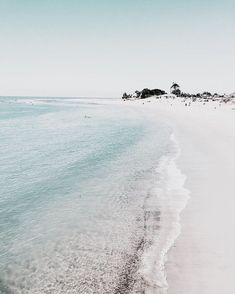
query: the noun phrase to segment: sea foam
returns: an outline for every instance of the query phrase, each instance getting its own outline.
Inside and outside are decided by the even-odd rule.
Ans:
[[[140,275],[143,279],[143,286],[146,294],[166,294],[168,289],[167,274],[165,267],[167,260],[167,253],[173,245],[181,230],[180,221],[180,214],[186,205],[189,198],[189,191],[184,186],[186,177],[177,166],[176,160],[180,154],[180,149],[174,135],[172,133],[171,138],[174,148],[174,152],[170,155],[162,157],[156,169],[157,177],[155,189],[151,197],[147,198],[145,203],[146,219],[145,248],[141,260],[141,265],[139,270]]]

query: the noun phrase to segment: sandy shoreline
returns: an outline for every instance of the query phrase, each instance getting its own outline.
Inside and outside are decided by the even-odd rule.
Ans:
[[[140,105],[164,119],[173,127],[176,138],[180,144],[181,156],[177,161],[178,165],[187,178],[185,186],[190,192],[190,199],[186,207],[181,214],[181,233],[167,255],[166,271],[168,284],[168,294],[195,294],[202,293],[206,294],[229,293],[235,293],[235,285],[234,281],[235,273],[235,238],[233,232],[235,221],[234,207],[235,203],[234,191],[235,167],[235,158],[234,154],[235,146],[235,104],[226,105],[215,102],[209,102],[205,104],[201,102],[193,102],[188,108],[183,101],[178,100],[149,98],[144,100],[124,102],[128,104]]]

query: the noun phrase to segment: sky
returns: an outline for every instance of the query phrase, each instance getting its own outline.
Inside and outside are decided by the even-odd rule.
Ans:
[[[193,93],[207,91],[222,93],[230,93],[235,91],[235,0],[106,0],[0,0],[0,95],[27,96],[71,96],[120,97],[124,91],[130,92],[144,88],[159,88],[168,91],[173,81],[181,86],[181,91]]]

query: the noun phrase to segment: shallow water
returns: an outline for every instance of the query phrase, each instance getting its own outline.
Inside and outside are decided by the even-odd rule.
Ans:
[[[156,207],[152,210],[152,230],[146,230],[146,216],[149,220],[149,213],[146,209],[146,202],[156,198],[156,184],[158,180],[156,169],[162,157],[172,156],[173,151],[170,128],[159,120],[153,123],[151,118],[136,108],[123,105],[108,103],[106,99],[88,99],[0,97],[0,271],[0,293],[128,293],[134,289],[141,289],[145,287],[139,270],[141,257],[146,247],[146,239],[151,245],[151,238],[155,238],[160,227],[160,211],[155,200]]]

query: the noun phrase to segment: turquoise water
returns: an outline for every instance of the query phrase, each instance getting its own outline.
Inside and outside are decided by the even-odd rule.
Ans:
[[[107,102],[116,100],[96,99],[0,97],[0,272],[0,293],[127,293],[138,279],[136,274],[138,255],[144,239],[145,231],[144,225],[145,219],[144,204],[146,197],[154,197],[153,189],[157,179],[155,169],[161,157],[170,153],[170,129],[161,122],[156,123],[138,109]]]

